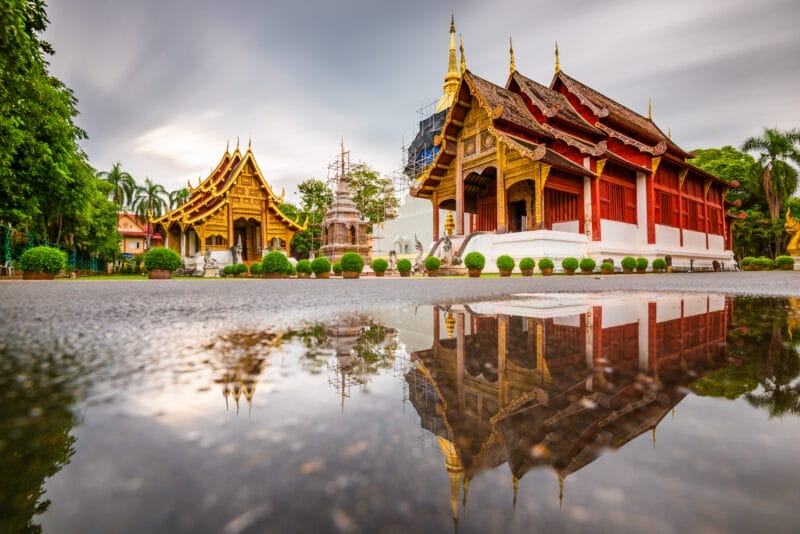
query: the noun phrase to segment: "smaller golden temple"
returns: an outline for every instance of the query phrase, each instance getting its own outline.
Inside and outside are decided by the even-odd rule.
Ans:
[[[169,213],[153,221],[155,230],[164,240],[165,246],[174,250],[184,257],[192,257],[204,253],[208,256],[213,256],[221,265],[260,260],[265,250],[280,249],[289,255],[289,245],[294,234],[305,229],[306,225],[288,217],[279,210],[279,206],[284,200],[284,193],[276,195],[260,170],[249,142],[245,154],[240,153],[238,143],[232,154],[227,147],[220,161],[207,178],[194,187],[189,184],[190,195],[188,201]]]

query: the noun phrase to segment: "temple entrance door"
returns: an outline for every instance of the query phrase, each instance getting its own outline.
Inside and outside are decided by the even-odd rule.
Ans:
[[[252,218],[248,219],[240,218],[234,222],[234,238],[232,246],[236,246],[240,241],[242,246],[241,256],[243,261],[260,260],[261,236],[261,226],[259,222]]]
[[[519,201],[511,202],[508,205],[508,209],[509,217],[508,215],[509,231],[512,232],[521,232],[527,230],[527,215],[526,202],[523,200]]]

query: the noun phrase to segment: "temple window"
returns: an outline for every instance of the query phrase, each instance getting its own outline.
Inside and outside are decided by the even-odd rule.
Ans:
[[[356,244],[356,230],[355,226],[350,226],[349,231],[349,244]]]

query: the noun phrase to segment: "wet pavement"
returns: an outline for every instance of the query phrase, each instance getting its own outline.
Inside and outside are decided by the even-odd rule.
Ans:
[[[554,530],[574,532],[618,531],[795,532],[799,524],[800,438],[800,274],[771,272],[492,279],[234,280],[0,282],[0,531],[111,532],[460,531],[464,532]]]

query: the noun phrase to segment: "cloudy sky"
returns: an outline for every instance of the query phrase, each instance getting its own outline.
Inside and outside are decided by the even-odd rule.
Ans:
[[[107,170],[117,160],[141,183],[147,176],[171,190],[205,177],[223,154],[227,141],[245,147],[249,137],[260,167],[276,190],[284,186],[291,198],[299,181],[311,177],[325,179],[342,137],[354,160],[361,160],[387,175],[401,168],[401,145],[413,138],[419,108],[438,98],[447,64],[450,14],[454,12],[457,30],[463,37],[468,69],[477,75],[504,86],[508,72],[508,37],[513,36],[517,71],[548,85],[553,75],[553,43],[558,40],[563,71],[644,115],[651,97],[655,122],[685,149],[740,144],[748,136],[759,134],[763,127],[800,128],[800,3],[796,0],[509,0],[505,1],[371,0],[138,0],[134,1],[49,0],[47,39],[56,47],[50,71],[74,90],[79,102],[79,123],[89,135],[83,146],[97,170]]]

